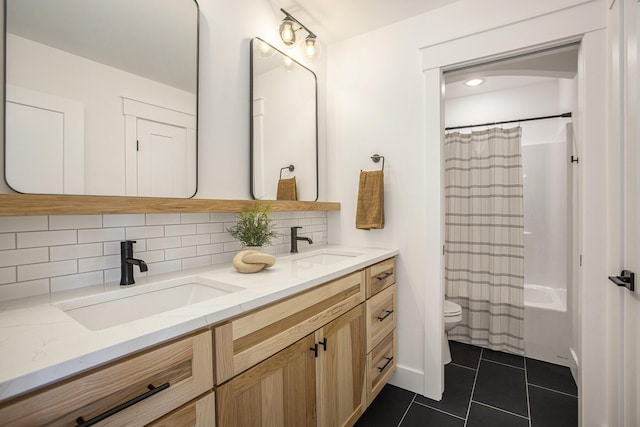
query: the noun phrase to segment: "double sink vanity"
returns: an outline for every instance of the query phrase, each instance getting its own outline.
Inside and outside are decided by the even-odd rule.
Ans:
[[[4,425],[159,425],[246,426],[250,425],[329,426],[353,425],[395,370],[396,334],[395,250],[330,247],[279,258],[275,266],[256,274],[239,274],[228,264],[138,279],[134,286],[105,285],[77,290],[78,295],[51,295],[47,301],[26,300],[3,304],[0,313],[0,418]]]

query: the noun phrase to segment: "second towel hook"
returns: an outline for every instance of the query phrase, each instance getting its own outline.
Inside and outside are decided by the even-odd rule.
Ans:
[[[384,156],[382,156],[378,154],[374,154],[371,158],[374,163],[378,163],[382,158],[382,171],[384,171],[384,164],[385,160]]]
[[[282,174],[285,169],[288,169],[290,173],[291,171],[292,173],[295,169],[295,168],[293,164],[289,164],[291,165],[281,168],[280,173],[280,179],[282,179]]]

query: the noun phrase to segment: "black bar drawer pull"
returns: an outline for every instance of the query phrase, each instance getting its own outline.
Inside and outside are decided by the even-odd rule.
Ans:
[[[170,387],[170,383],[168,382],[156,387],[151,384],[147,387],[150,390],[118,406],[108,410],[100,414],[95,417],[85,421],[83,417],[79,417],[76,419],[77,427],[86,427],[91,426],[135,404],[152,396],[157,393]]]
[[[384,280],[393,274],[392,272],[387,272],[379,276],[376,276],[376,278],[378,281],[382,281]]]
[[[383,321],[388,317],[395,311],[393,310],[386,310],[385,314],[381,316],[379,316],[376,318],[380,321]]]
[[[379,372],[383,372],[392,361],[393,359],[393,357],[388,357],[386,358],[386,362],[382,367],[378,367]]]

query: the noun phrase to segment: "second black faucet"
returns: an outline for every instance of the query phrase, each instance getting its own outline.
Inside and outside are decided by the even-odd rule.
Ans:
[[[297,229],[302,229],[302,227],[300,226],[293,226],[295,227],[291,227],[291,248],[290,252],[293,253],[298,253],[297,241],[301,240],[306,241],[310,244],[314,243],[313,242],[311,238],[305,237],[298,237],[297,234]]]
[[[133,243],[137,242],[132,240],[121,241],[121,276],[120,285],[130,285],[135,283],[133,272],[133,265],[138,265],[141,272],[145,272],[149,270],[144,260],[133,258]]]

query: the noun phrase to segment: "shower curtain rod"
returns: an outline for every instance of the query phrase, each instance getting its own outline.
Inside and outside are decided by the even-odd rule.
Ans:
[[[489,126],[503,124],[512,123],[516,123],[528,121],[540,120],[556,118],[568,118],[572,117],[572,112],[562,114],[530,118],[515,120],[504,121],[494,122],[479,124],[460,126],[446,127],[445,130],[451,130],[467,128],[474,127]]]

